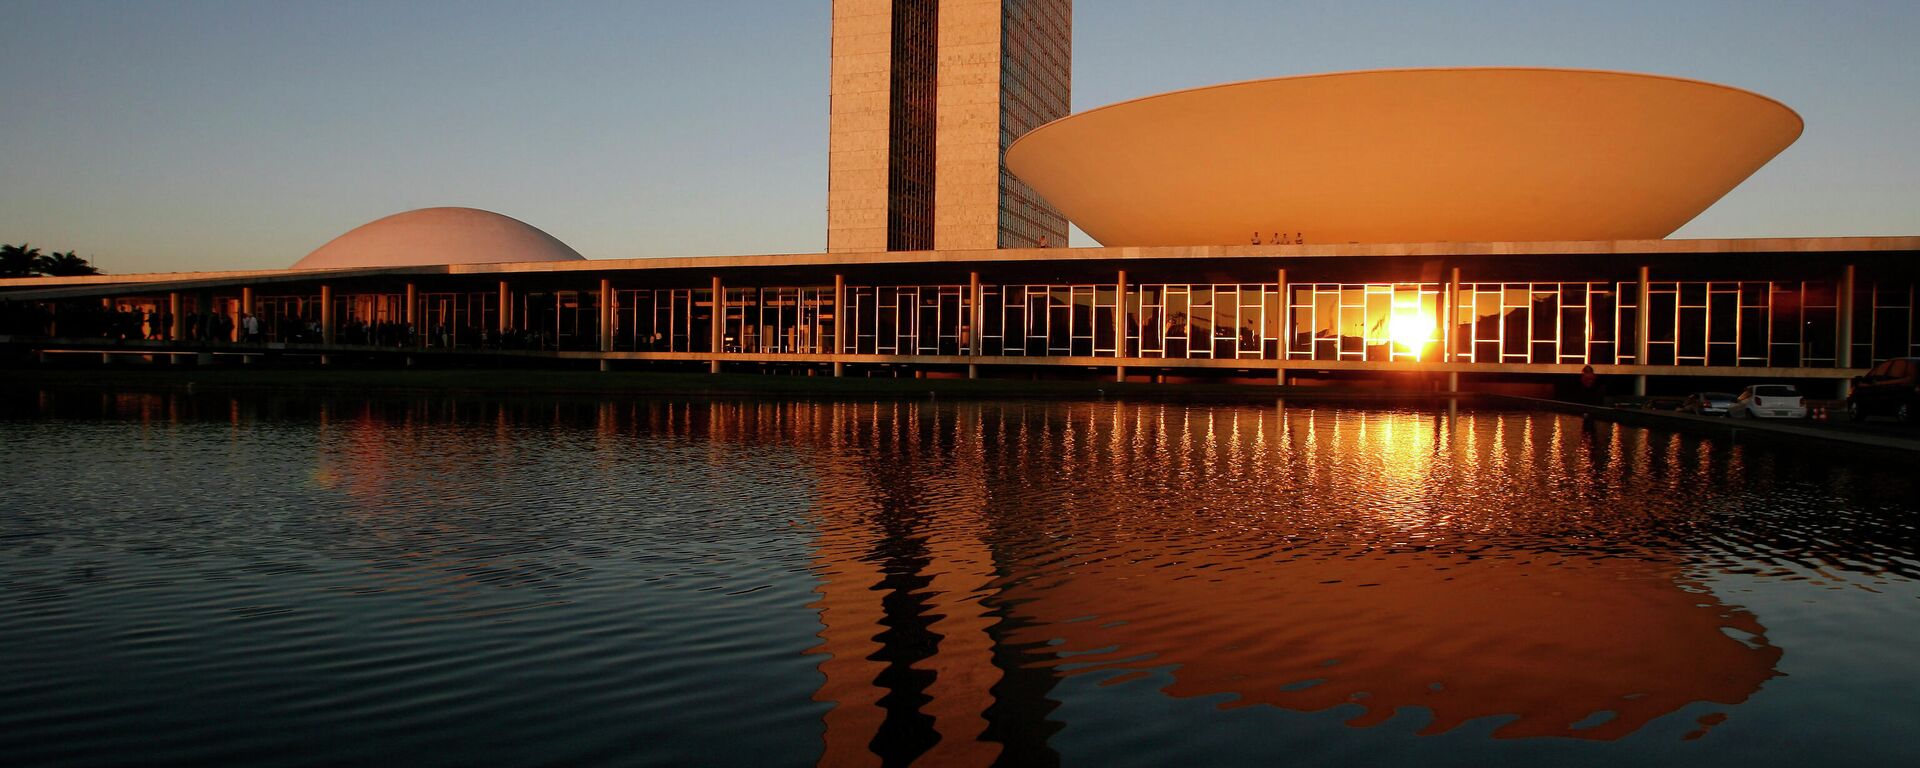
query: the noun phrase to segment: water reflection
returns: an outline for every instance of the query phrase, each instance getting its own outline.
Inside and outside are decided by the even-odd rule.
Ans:
[[[792,681],[817,708],[819,765],[1044,765],[1061,763],[1057,738],[1076,699],[1154,679],[1162,696],[1297,712],[1332,711],[1358,729],[1394,720],[1430,736],[1485,719],[1495,736],[1617,740],[1704,701],[1716,705],[1687,735],[1730,721],[1778,675],[1783,656],[1762,617],[1714,590],[1720,578],[1738,573],[1864,591],[1917,577],[1909,477],[1543,414],[1463,409],[1380,411],[1298,406],[1222,407],[1112,403],[780,403],[623,400],[313,399],[47,393],[1,417],[124,420],[155,441],[183,423],[311,424],[309,483],[343,501],[337,556],[361,560],[368,584],[433,592],[449,616],[473,618],[470,589],[542,589],[591,576],[608,555],[644,551],[675,535],[690,552],[724,551],[710,567],[722,575],[784,531],[738,525],[765,489],[796,489],[805,500],[782,513],[806,544],[806,568],[730,596],[805,578],[818,624],[811,644],[753,647],[762,658],[803,657],[816,676]],[[647,509],[654,499],[689,493],[720,503],[628,535],[564,508],[533,513],[528,489],[589,485],[618,496],[609,507]],[[513,604],[518,612],[558,604],[536,595]],[[1079,676],[1097,676],[1100,687],[1066,686]],[[735,700],[734,711],[774,705]]]
[[[1233,705],[1264,704],[1309,711],[1351,705],[1353,726],[1375,725],[1405,706],[1427,709],[1433,734],[1479,717],[1518,716],[1495,735],[1618,738],[1695,700],[1738,705],[1770,678],[1779,655],[1754,617],[1722,604],[1684,572],[1684,557],[1636,537],[1674,522],[1661,505],[1603,510],[1581,503],[1595,484],[1636,485],[1658,446],[1598,446],[1642,459],[1594,464],[1593,435],[1568,431],[1577,422],[1553,416],[1472,413],[1449,420],[1434,415],[1192,410],[1175,407],[1087,407],[1062,419],[1051,409],[988,408],[985,414],[894,406],[857,413],[841,439],[866,459],[822,480],[823,611],[829,715],[827,763],[842,764],[866,733],[875,753],[937,756],[937,763],[986,764],[996,755],[973,741],[929,743],[930,732],[965,738],[987,734],[972,717],[999,676],[989,643],[1048,650],[1025,663],[1061,674],[1173,667],[1172,697],[1228,694]],[[903,653],[931,676],[929,683],[898,686],[881,662]],[[958,708],[925,692],[949,676],[976,697]],[[875,686],[918,698],[917,721],[875,697]],[[994,605],[1019,620],[997,627],[982,621]],[[910,549],[904,561],[879,553]]]

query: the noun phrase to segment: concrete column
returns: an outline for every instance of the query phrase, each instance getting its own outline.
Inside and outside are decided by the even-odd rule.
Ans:
[[[981,337],[982,322],[984,317],[983,306],[983,290],[978,271],[971,271],[969,275],[968,314],[968,335],[967,354],[972,357],[980,356],[982,350]]]
[[[1292,327],[1293,315],[1291,308],[1289,281],[1287,270],[1283,267],[1276,270],[1276,282],[1277,290],[1280,296],[1280,304],[1282,315],[1279,327],[1280,336],[1278,352],[1279,358],[1283,360],[1287,359],[1294,331]]]
[[[1276,386],[1287,386],[1287,369],[1283,367],[1275,368],[1275,382]]]
[[[1856,265],[1848,264],[1844,268],[1837,290],[1837,309],[1836,366],[1841,369],[1853,368],[1854,311],[1855,306]]]
[[[833,283],[834,321],[834,331],[830,348],[831,353],[835,358],[845,353],[847,346],[846,341],[849,336],[849,325],[851,316],[846,301],[846,287],[844,274],[835,274]],[[844,364],[836,358],[832,365],[832,376],[839,377],[844,376]]]
[[[1650,345],[1650,268],[1644,265],[1638,268],[1637,285],[1636,339],[1635,361],[1639,365],[1649,365]]]
[[[835,319],[833,336],[830,348],[833,354],[838,355],[844,353],[847,348],[846,340],[849,336],[850,313],[846,300],[846,292],[845,275],[835,273],[833,284],[834,317]]]
[[[319,311],[322,334],[321,343],[325,345],[333,345],[336,340],[336,331],[334,319],[334,307],[332,287],[323,283],[320,287],[320,306]],[[330,356],[323,354],[320,358],[321,365],[329,365],[331,361]]]
[[[170,292],[168,296],[170,317],[169,330],[169,339],[176,343],[180,341],[185,332],[185,320],[183,316],[183,299],[179,292]]]
[[[717,374],[721,369],[721,361],[719,355],[723,353],[725,325],[725,305],[724,286],[720,277],[716,275],[711,278],[712,318],[710,337],[710,349],[713,356],[710,360],[709,372]]]
[[[1457,339],[1458,309],[1460,298],[1461,273],[1459,267],[1452,267],[1449,271],[1449,281],[1441,300],[1440,321],[1439,327],[1442,334],[1442,362],[1453,362],[1457,354]],[[1449,391],[1457,391],[1457,373],[1450,377]]]
[[[599,294],[599,350],[604,353],[611,353],[614,348],[614,321],[615,317],[614,294],[610,279],[604,278],[600,281]],[[599,362],[599,369],[603,372],[611,371],[611,361],[604,357]]]
[[[614,304],[615,296],[610,279],[603,278],[600,282],[599,293],[599,316],[600,328],[599,349],[603,352],[612,352],[614,347],[615,308]]]
[[[405,286],[405,300],[404,321],[412,330],[412,337],[409,341],[414,346],[421,346],[420,342],[425,338],[425,331],[419,327],[417,285],[409,281]]]
[[[1114,308],[1115,317],[1114,344],[1116,358],[1123,361],[1126,357],[1126,343],[1128,275],[1125,269],[1116,271],[1116,304]],[[1127,367],[1123,364],[1116,364],[1115,383],[1126,382]]]
[[[498,300],[499,308],[497,320],[497,332],[504,335],[511,327],[511,293],[508,281],[501,280],[498,284]]]
[[[334,307],[332,287],[323,283],[320,287],[320,322],[322,329],[322,343],[330,345],[335,343],[336,337],[336,330],[334,320]]]
[[[984,293],[978,271],[971,271],[969,275],[968,340],[968,354],[970,358],[979,357],[983,348],[981,334],[984,317]],[[970,362],[967,367],[967,375],[969,379],[978,379],[978,364]]]
[[[1449,371],[1447,375],[1447,391],[1451,393],[1455,393],[1459,392],[1459,371]]]
[[[1650,307],[1650,267],[1643,265],[1638,268],[1637,277],[1636,344],[1635,360],[1637,365],[1644,366],[1649,365],[1651,320]],[[1640,374],[1634,378],[1633,394],[1637,397],[1645,397],[1648,390],[1648,375]]]

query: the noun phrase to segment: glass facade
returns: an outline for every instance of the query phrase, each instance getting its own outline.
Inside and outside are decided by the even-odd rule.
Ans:
[[[1288,359],[1394,361],[1439,360],[1439,308],[1444,286],[1437,283],[1394,283],[1390,284],[1303,284],[1290,286],[1290,312],[1294,322],[1287,354]]]
[[[847,286],[848,320],[850,330],[845,351],[856,354],[905,355],[959,355],[966,348],[965,335],[968,331],[966,314],[969,303],[966,286],[945,285],[941,286]]]
[[[1015,285],[982,287],[983,324],[982,354],[1024,357],[1053,356],[1114,356],[1117,285]]]
[[[887,250],[928,250],[934,248],[938,37],[938,2],[927,0],[893,0],[892,17]]]
[[[1635,350],[1637,283],[1604,282],[1519,282],[1511,283],[1463,283],[1460,287],[1458,308],[1453,326],[1455,359],[1462,362],[1600,364],[1629,363]]]
[[[1920,292],[1920,286],[1910,283],[1877,283],[1856,292],[1853,319],[1854,333],[1853,358],[1856,362],[1867,360],[1877,361],[1895,357],[1920,356],[1920,312],[1916,312],[1916,299]]]
[[[1159,360],[1238,360],[1409,363],[1437,361],[1495,365],[1647,365],[1684,367],[1831,368],[1839,366],[1841,345],[1850,341],[1853,367],[1920,353],[1920,287],[1913,279],[1861,279],[1853,286],[1851,338],[1843,338],[1838,281],[1650,281],[1644,308],[1635,282],[1462,282],[1451,311],[1444,282],[1137,283],[982,283],[977,330],[971,289],[965,284],[848,284],[843,312],[830,285],[726,286],[718,315],[710,288],[618,289],[609,310],[613,351],[712,354],[717,321],[722,353],[800,355],[961,356]],[[576,290],[556,287],[510,291],[503,306],[500,290],[444,290],[423,286],[409,315],[404,291],[334,289],[330,306],[336,343],[452,349],[599,350],[602,310],[597,278]],[[82,336],[103,327],[120,338],[166,340],[173,331],[165,294],[0,306],[0,333]],[[323,338],[321,298],[314,286],[253,297],[263,342],[317,343]],[[239,296],[227,292],[182,295],[183,339],[238,342]],[[211,315],[233,320],[211,335],[194,324]]]
[[[615,294],[615,349],[648,352],[711,352],[712,306],[712,290],[680,288],[651,290],[619,291]]]
[[[1231,358],[1242,357],[1278,359],[1281,346],[1283,313],[1277,284],[1144,284],[1131,287],[1127,297],[1127,347],[1131,355],[1146,358]]]
[[[420,294],[421,331],[425,336],[424,344],[429,347],[456,348],[477,346],[484,340],[497,334],[499,324],[499,294],[497,290],[482,292],[441,292]]]
[[[1033,190],[1004,167],[1005,152],[1015,140],[1043,124],[1069,115],[1071,107],[1071,0],[1002,0],[999,156],[999,246],[1010,248],[1034,247],[1043,243],[1064,248],[1068,242],[1066,219]]]
[[[745,353],[820,353],[828,351],[828,344],[834,330],[833,291],[831,287],[726,288],[724,344],[726,351]]]

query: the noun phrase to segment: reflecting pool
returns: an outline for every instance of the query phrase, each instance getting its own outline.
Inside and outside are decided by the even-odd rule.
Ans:
[[[713,765],[1642,764],[1914,764],[1920,747],[1920,474],[1911,466],[1737,446],[1546,413],[1465,408],[1365,409],[1304,403],[888,402],[305,396],[24,391],[0,406],[0,761],[8,764],[377,762]]]

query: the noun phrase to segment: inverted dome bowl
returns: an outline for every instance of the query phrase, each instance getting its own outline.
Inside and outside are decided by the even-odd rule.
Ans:
[[[1244,244],[1280,233],[1310,243],[1375,243],[1659,239],[1691,220],[1799,138],[1804,123],[1792,109],[1759,94],[1704,82],[1643,74],[1537,68],[1472,68],[1369,71],[1277,78],[1161,94],[1086,111],[1046,124],[1016,141],[1007,152],[1007,167],[1091,236],[1107,246]]]

